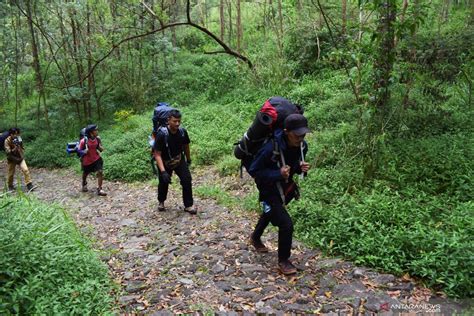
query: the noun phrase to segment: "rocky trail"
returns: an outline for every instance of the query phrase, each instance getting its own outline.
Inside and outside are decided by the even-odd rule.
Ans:
[[[170,188],[166,212],[157,212],[156,187],[152,182],[132,184],[106,181],[104,187],[109,195],[105,197],[98,197],[94,192],[80,193],[80,177],[69,170],[31,169],[32,176],[38,188],[30,194],[48,203],[59,203],[69,211],[84,234],[92,238],[100,251],[102,260],[108,265],[112,277],[121,289],[117,303],[121,314],[201,313],[257,313],[272,314],[295,313],[299,314],[368,315],[373,314],[390,315],[399,313],[432,312],[448,315],[463,309],[459,304],[435,294],[407,277],[401,278],[388,274],[384,274],[335,258],[324,258],[318,250],[311,249],[296,241],[293,245],[292,259],[299,270],[296,276],[286,278],[277,271],[277,235],[274,229],[266,232],[263,240],[271,250],[268,254],[255,253],[248,243],[248,237],[257,219],[257,214],[228,209],[209,199],[195,199],[199,214],[191,215],[182,210],[180,188],[176,183]],[[194,174],[194,187],[213,181],[212,176],[207,178]],[[89,187],[95,189],[95,179],[89,179]],[[1,164],[0,175],[5,176],[5,164]]]

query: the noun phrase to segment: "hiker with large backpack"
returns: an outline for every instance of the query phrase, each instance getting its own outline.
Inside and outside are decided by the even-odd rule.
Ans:
[[[197,210],[194,206],[192,188],[192,179],[189,167],[191,163],[190,150],[190,140],[187,131],[181,126],[181,114],[178,110],[174,109],[169,112],[169,116],[167,120],[167,126],[161,127],[156,131],[156,137],[153,146],[153,152],[158,172],[159,183],[158,186],[158,211],[166,211],[164,203],[166,201],[169,186],[173,172],[179,177],[182,188],[182,197],[185,211],[191,214],[196,214]]]
[[[168,103],[164,102],[157,102],[157,103],[154,109],[152,118],[153,128],[148,142],[151,150],[150,153],[150,161],[153,173],[157,176],[159,175],[154,153],[154,145],[157,134],[160,129],[167,126],[168,122],[169,115],[171,111],[176,109],[172,107]]]
[[[83,171],[82,178],[82,192],[88,192],[87,182],[87,178],[90,173],[96,173],[98,182],[97,193],[100,196],[107,196],[106,192],[102,189],[103,181],[103,161],[100,154],[104,149],[100,138],[98,135],[98,130],[97,125],[88,125],[84,131],[84,135],[80,141],[77,150],[78,154],[81,158],[81,166]]]
[[[305,174],[309,171],[310,165],[304,161],[308,146],[304,140],[306,133],[310,132],[306,118],[300,114],[291,114],[284,120],[284,129],[275,131],[274,137],[263,146],[256,155],[249,168],[250,175],[254,177],[259,193],[259,200],[262,205],[262,213],[254,230],[250,237],[250,242],[258,252],[268,252],[268,248],[261,242],[261,236],[269,223],[279,228],[278,239],[278,268],[285,276],[297,273],[296,268],[289,259],[291,255],[293,228],[292,220],[285,207],[291,200],[300,198],[297,185],[292,178],[296,174]]]
[[[13,183],[16,166],[19,166],[23,174],[25,183],[29,192],[35,189],[33,185],[28,167],[24,158],[24,147],[22,139],[20,135],[21,132],[19,128],[11,128],[8,132],[8,136],[4,142],[4,148],[7,155],[7,163],[8,167],[7,176],[7,184],[9,190],[14,190],[15,188]]]

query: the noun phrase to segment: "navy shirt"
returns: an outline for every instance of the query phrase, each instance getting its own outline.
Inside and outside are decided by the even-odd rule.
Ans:
[[[161,129],[158,132],[156,137],[154,146],[154,150],[162,153],[162,160],[169,160],[181,154],[184,149],[184,145],[190,144],[190,140],[186,129],[180,127],[180,129],[173,135],[167,127],[168,134],[166,137],[166,132]],[[166,146],[165,138],[168,137],[168,142],[169,150]]]
[[[302,173],[300,163],[302,158],[301,155],[301,150],[299,147],[295,148],[288,147],[287,141],[282,130],[276,130],[274,141],[277,142],[284,156],[286,164],[290,166],[290,176],[286,182],[280,172],[279,161],[281,164],[281,159],[279,155],[275,157],[274,150],[274,146],[273,141],[266,142],[256,155],[248,171],[253,178],[254,176],[259,192],[259,199],[262,201],[270,201],[275,198],[280,199],[280,193],[277,187],[277,183],[281,183],[282,189],[286,192],[288,188],[293,188],[294,181],[292,180],[294,173],[298,174]],[[304,140],[303,156],[306,156],[308,145]]]

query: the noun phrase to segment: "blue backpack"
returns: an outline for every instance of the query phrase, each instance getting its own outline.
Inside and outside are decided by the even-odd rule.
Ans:
[[[5,143],[6,137],[7,139],[10,134],[9,131],[6,131],[0,134],[0,151],[4,151],[5,149]]]
[[[81,158],[85,155],[84,151],[79,149],[79,147],[81,140],[85,138],[86,145],[87,147],[87,139],[86,128],[82,128],[80,131],[79,136],[79,140],[74,142],[68,142],[66,147],[66,151],[68,155],[70,155],[74,153],[76,153],[77,157]]]
[[[153,125],[153,132],[156,136],[156,134],[160,128],[167,125],[168,120],[170,111],[175,110],[175,108],[171,107],[168,103],[162,102],[158,102],[154,110],[152,119]]]

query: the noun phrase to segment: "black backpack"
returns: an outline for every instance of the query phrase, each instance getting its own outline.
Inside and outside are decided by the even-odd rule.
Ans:
[[[0,151],[4,151],[5,149],[5,141],[9,136],[10,135],[9,131],[6,131],[0,134]]]
[[[253,122],[239,142],[235,143],[234,152],[235,157],[241,161],[241,173],[242,171],[242,166],[248,170],[255,156],[259,150],[265,143],[273,138],[273,134],[275,130],[283,128],[284,121],[289,114],[303,114],[303,108],[299,105],[294,104],[283,97],[275,96],[265,101],[263,105],[257,113]]]

